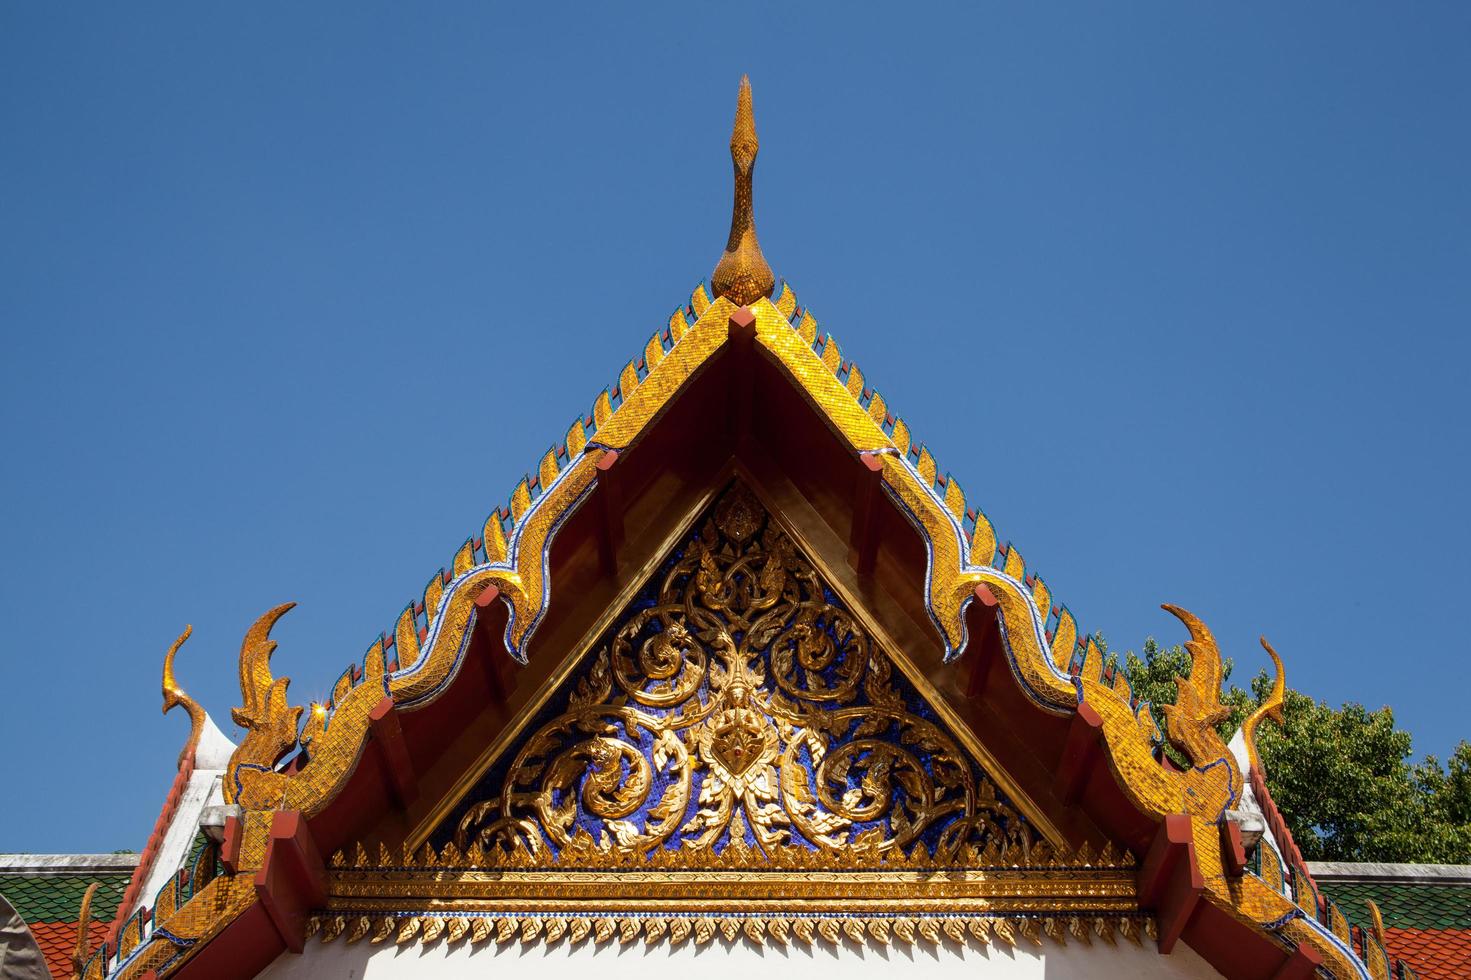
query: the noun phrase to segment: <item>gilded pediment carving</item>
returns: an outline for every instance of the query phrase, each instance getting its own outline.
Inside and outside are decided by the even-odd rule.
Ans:
[[[439,847],[481,854],[489,866],[650,864],[655,866],[710,867],[765,861],[791,867],[821,864],[873,865],[887,860],[950,863],[964,855],[990,854],[999,865],[1027,866],[1041,838],[805,557],[743,484],[726,490],[502,759],[430,838]]]
[[[327,907],[312,922],[324,941],[414,942],[661,941],[848,942],[1022,942],[1143,940],[1154,924],[1138,907],[1135,857],[1111,846],[1060,851],[1045,839],[890,652],[881,645],[749,488],[737,482],[720,494],[593,647],[570,669],[489,769],[422,844],[363,843],[331,857]]]

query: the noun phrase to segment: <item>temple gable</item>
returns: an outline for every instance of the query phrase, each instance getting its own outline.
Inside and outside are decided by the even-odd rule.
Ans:
[[[1024,866],[1042,839],[916,689],[745,485],[737,482],[723,493],[541,709],[535,720],[430,837],[435,849],[478,850],[494,861],[605,866],[645,863],[674,867],[746,865],[753,851],[775,866],[805,866],[838,856],[846,864],[913,858],[948,862],[985,853],[995,863]]]
[[[1368,976],[1344,917],[1318,922],[1316,892],[1299,856],[1249,834],[1263,814],[1241,810],[1248,783],[1272,816],[1253,733],[1281,710],[1285,680],[1243,725],[1239,757],[1220,739],[1222,654],[1203,621],[1168,605],[1189,631],[1192,667],[1161,727],[1050,587],[1024,562],[785,284],[778,293],[756,241],[750,195],[757,146],[748,85],[743,84],[731,148],[737,174],[731,235],[708,292],[700,285],[527,476],[320,701],[294,706],[272,663],[271,629],[291,604],[263,613],[240,644],[241,740],[224,764],[220,804],[198,817],[205,848],[193,868],[181,868],[94,954],[81,944],[86,979],[165,977],[474,974],[488,967],[631,977],[653,956],[689,962],[708,977],[745,975],[769,957],[844,956],[856,977],[888,968],[890,955],[943,974],[983,964],[992,976],[1263,976]],[[189,703],[171,674],[172,652],[164,663],[165,706]],[[1361,938],[1370,962],[1388,964],[1381,940]],[[1190,759],[1182,768],[1163,755],[1166,739]],[[1019,478],[1005,465],[987,478]]]
[[[908,943],[1001,939],[1008,943],[1125,938],[1141,944],[1154,926],[1138,906],[1136,858],[1122,849],[1057,846],[1026,814],[1033,804],[1009,793],[1007,774],[988,765],[974,735],[949,721],[924,680],[879,641],[752,489],[738,479],[720,489],[596,639],[561,671],[464,794],[447,804],[424,842],[395,840],[392,827],[332,856],[324,908],[309,927],[325,940],[409,942],[609,939],[707,943],[719,936],[779,941],[898,939]]]

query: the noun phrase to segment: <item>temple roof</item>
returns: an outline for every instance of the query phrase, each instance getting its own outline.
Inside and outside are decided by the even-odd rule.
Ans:
[[[1370,863],[1314,862],[1310,866],[1321,892],[1359,922],[1371,922],[1370,902],[1381,912],[1385,946],[1391,954],[1404,960],[1425,980],[1457,980],[1471,975],[1471,866]]]
[[[99,885],[93,899],[88,935],[94,947],[103,941],[140,857],[135,854],[0,854],[0,896],[4,896],[28,925],[54,977],[69,977],[73,971],[71,958],[77,942],[79,916],[84,896],[93,882]]]
[[[1256,762],[1252,733],[1281,707],[1281,687],[1247,723],[1245,765],[1219,739],[1221,653],[1203,621],[1169,605],[1188,631],[1192,665],[1163,733],[1076,621],[974,504],[784,283],[776,298],[755,238],[749,181],[757,147],[748,84],[743,82],[732,148],[737,183],[731,237],[709,293],[700,285],[516,489],[364,655],[339,678],[326,703],[296,707],[272,667],[271,628],[291,604],[266,611],[246,635],[239,656],[242,703],[233,716],[247,732],[226,766],[222,799],[239,815],[224,829],[223,874],[171,877],[150,912],[132,916],[115,950],[98,961],[126,975],[239,968],[242,935],[258,936],[255,956],[304,943],[307,916],[327,900],[326,879],[359,868],[477,864],[461,850],[439,853],[428,838],[539,709],[580,657],[732,477],[748,481],[820,566],[847,607],[866,610],[883,645],[933,688],[935,710],[949,712],[976,747],[978,760],[1048,843],[1058,868],[1091,866],[1089,855],[1124,855],[1123,901],[1148,914],[1162,953],[1182,940],[1231,976],[1328,963],[1343,976],[1368,973],[1336,922],[1319,921],[1312,880],[1295,854],[1259,846],[1260,868],[1249,867],[1235,812]],[[435,942],[445,924],[361,917],[354,929]],[[1166,738],[1192,761],[1184,772],[1168,764],[1158,749]],[[186,703],[172,678],[172,650],[165,670],[165,704]],[[1041,936],[1042,919],[1023,917],[1016,927]],[[194,710],[194,745],[205,723]]]

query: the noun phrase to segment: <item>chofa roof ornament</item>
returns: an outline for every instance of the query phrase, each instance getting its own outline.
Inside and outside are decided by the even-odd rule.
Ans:
[[[752,107],[752,96],[749,77],[742,76],[737,109],[730,145],[734,167],[735,185],[731,228],[726,248],[711,277],[711,286],[714,297],[725,297],[741,307],[773,294],[775,286],[773,274],[759,247],[754,225],[752,190],[753,170],[759,147]]]
[[[192,634],[192,625],[186,625],[183,631],[170,647],[164,659],[162,678],[163,713],[167,714],[173,707],[183,706],[189,716],[191,724],[190,735],[178,758],[178,767],[183,768],[187,759],[199,745],[206,723],[206,713],[202,706],[187,694],[178,683],[174,669],[174,660],[178,651]]]

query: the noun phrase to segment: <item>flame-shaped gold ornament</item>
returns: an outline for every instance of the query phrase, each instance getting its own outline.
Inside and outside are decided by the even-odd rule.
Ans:
[[[748,76],[742,76],[737,109],[730,145],[734,168],[735,186],[731,228],[726,248],[711,277],[712,291],[715,297],[724,297],[744,307],[762,297],[770,297],[774,291],[775,281],[771,268],[762,254],[755,231],[753,208],[753,174],[759,143],[754,123],[751,88]]]

